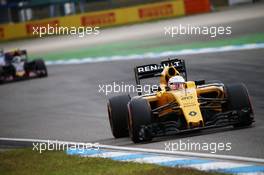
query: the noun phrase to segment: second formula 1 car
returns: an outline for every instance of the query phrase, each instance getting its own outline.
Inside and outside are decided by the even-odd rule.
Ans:
[[[4,53],[2,49],[0,52],[0,84],[2,83],[19,80],[22,80],[30,78],[42,77],[46,77],[48,76],[48,72],[45,63],[42,59],[38,59],[30,61],[27,58],[27,52],[26,50],[22,50],[16,49],[16,50]]]
[[[176,59],[163,61],[159,64],[154,64],[139,66],[135,68],[135,73],[136,85],[140,84],[140,80],[146,78],[157,77],[161,78],[158,90],[150,94],[140,94],[131,98],[130,95],[121,95],[110,98],[107,105],[110,124],[113,136],[116,138],[131,136],[130,137],[134,143],[150,141],[155,137],[205,129],[229,126],[240,127],[250,126],[254,121],[254,115],[253,110],[247,89],[244,84],[238,83],[227,85],[219,81],[207,81],[203,80],[195,81],[187,81],[187,74],[184,60]]]

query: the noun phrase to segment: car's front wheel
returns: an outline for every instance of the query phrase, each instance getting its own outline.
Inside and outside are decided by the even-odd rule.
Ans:
[[[35,61],[35,71],[38,77],[46,77],[48,76],[48,72],[44,61],[41,59],[39,59]]]
[[[149,141],[152,139],[151,134],[152,133],[145,133],[148,131],[143,128],[143,127],[151,124],[152,115],[151,108],[149,102],[145,99],[141,97],[135,97],[137,98],[132,98],[128,105],[129,111],[129,131],[130,137],[134,143],[137,143],[145,141]]]
[[[127,105],[130,100],[130,96],[128,95],[119,95],[121,96],[116,96],[109,99],[107,104],[108,114],[110,125],[112,133],[115,138],[128,137],[128,126],[127,122],[128,114],[128,110]]]
[[[249,96],[248,91],[244,84],[232,84],[234,85],[229,85],[225,86],[228,100],[227,106],[228,110],[233,110],[242,111],[239,116],[239,123],[235,124],[234,127],[238,127],[249,126],[253,123],[253,110],[251,102]],[[243,112],[243,111],[247,111],[248,112]]]

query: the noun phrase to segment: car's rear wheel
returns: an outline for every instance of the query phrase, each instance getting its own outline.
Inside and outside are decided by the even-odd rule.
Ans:
[[[128,125],[127,121],[128,117],[128,110],[127,105],[130,100],[130,96],[128,95],[119,95],[121,96],[112,97],[109,99],[107,104],[109,120],[112,133],[115,138],[127,137],[129,136],[128,131]]]
[[[249,96],[248,91],[244,84],[232,84],[234,85],[229,85],[225,86],[228,100],[227,106],[228,110],[236,110],[238,111],[245,110],[249,111],[247,113],[243,113],[243,115],[239,115],[239,123],[235,124],[234,127],[239,127],[250,126],[253,122],[253,110]]]
[[[151,108],[149,102],[145,99],[141,97],[138,97],[134,98],[130,101],[128,106],[129,110],[129,131],[130,137],[134,143],[140,143],[138,142],[148,141],[152,140],[151,134],[146,132],[142,127],[142,126],[146,126],[151,124],[152,115],[151,110]]]

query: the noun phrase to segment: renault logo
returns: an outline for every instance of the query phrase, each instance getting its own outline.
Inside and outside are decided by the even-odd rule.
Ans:
[[[194,111],[192,111],[188,113],[190,114],[188,115],[192,116],[196,116],[197,113]]]

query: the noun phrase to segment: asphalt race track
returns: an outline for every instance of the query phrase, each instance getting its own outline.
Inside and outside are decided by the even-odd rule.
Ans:
[[[264,117],[263,103],[264,93],[263,89],[264,84],[263,79],[264,72],[263,68],[264,62],[263,58],[264,50],[257,50],[196,55],[188,56],[183,56],[187,63],[189,79],[201,79],[212,80],[219,79],[226,83],[238,82],[242,82],[246,84],[252,97],[256,116],[256,121],[255,126],[251,128],[235,130],[231,128],[220,129],[207,131],[191,134],[159,139],[155,139],[153,143],[135,145],[127,138],[113,140],[108,123],[106,105],[106,97],[103,93],[99,93],[99,84],[111,84],[114,80],[118,83],[124,82],[130,84],[134,83],[132,71],[132,65],[136,65],[151,62],[158,62],[159,60],[142,60],[120,61],[77,65],[49,66],[50,73],[48,78],[6,84],[0,87],[1,96],[0,107],[1,114],[0,131],[0,137],[45,139],[92,142],[98,142],[102,144],[107,144],[161,149],[165,148],[164,142],[179,142],[179,138],[184,142],[211,142],[232,142],[232,150],[227,152],[218,152],[216,153],[264,158],[264,154],[263,150],[264,146],[263,134],[264,130]]]
[[[253,127],[244,129],[234,129],[230,127],[205,131],[197,133],[187,134],[155,139],[151,143],[143,144],[135,144],[128,138],[114,139],[111,133],[107,116],[106,103],[108,96],[99,91],[99,85],[106,85],[114,82],[119,83],[134,84],[133,66],[148,63],[156,63],[165,58],[155,59],[141,59],[107,62],[103,62],[75,65],[53,65],[48,67],[49,73],[49,78],[37,79],[5,84],[0,86],[0,137],[43,139],[72,141],[93,142],[97,142],[104,144],[134,147],[152,148],[165,150],[165,142],[172,142],[176,143],[180,141],[184,142],[231,143],[232,147],[231,151],[220,151],[215,153],[222,154],[262,158],[264,158],[264,141],[263,137],[264,129],[264,83],[263,79],[264,73],[264,49],[256,49],[254,50],[232,51],[228,52],[191,55],[187,55],[180,57],[186,60],[188,72],[189,80],[205,79],[206,80],[221,80],[225,83],[241,82],[245,83],[248,88],[254,106],[256,122]],[[235,23],[239,35],[263,31],[263,19],[258,18],[255,20],[249,20]],[[241,26],[247,26],[244,30]]]

